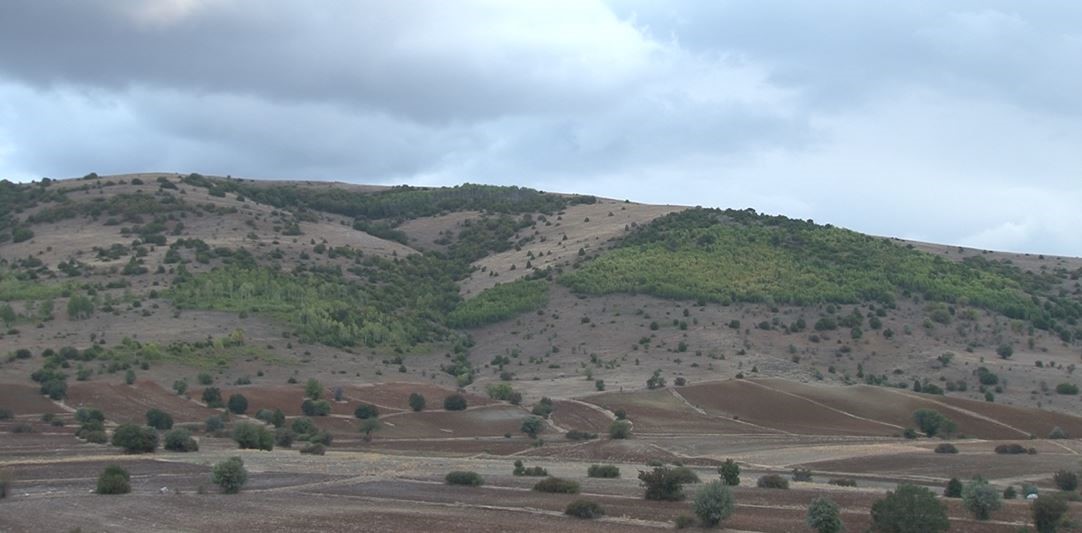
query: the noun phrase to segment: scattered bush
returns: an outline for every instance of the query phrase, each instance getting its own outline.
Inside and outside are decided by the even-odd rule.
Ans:
[[[221,392],[219,388],[215,387],[206,387],[202,392],[201,397],[202,401],[209,407],[214,408],[220,408],[223,406],[222,401]]]
[[[451,471],[445,477],[446,483],[451,485],[474,486],[480,486],[484,483],[483,479],[478,473],[470,471]]]
[[[943,443],[936,446],[933,452],[940,454],[957,454],[958,450],[954,444],[948,443]]]
[[[857,487],[857,481],[853,479],[849,478],[836,478],[828,480],[828,484],[836,486],[845,487]]]
[[[1078,475],[1074,472],[1066,470],[1061,470],[1054,475],[1053,479],[1056,485],[1060,490],[1069,492],[1077,489],[1079,485],[1078,480]]]
[[[576,441],[588,440],[597,439],[597,434],[595,433],[577,430],[571,430],[566,433],[566,439]]]
[[[917,532],[926,533],[934,533],[948,530],[950,526],[945,507],[929,489],[908,484],[901,484],[893,491],[888,491],[885,497],[875,502],[871,509],[873,529],[884,532],[901,533]]]
[[[292,432],[298,435],[307,435],[315,433],[317,429],[313,421],[309,418],[305,417],[295,419],[291,425]]]
[[[1008,500],[1012,500],[1017,498],[1017,490],[1012,486],[1007,486],[1003,493],[1003,499]]]
[[[179,428],[168,431],[164,436],[164,447],[166,450],[180,452],[191,452],[198,451],[199,447],[197,441],[193,438],[188,430],[183,428]]]
[[[696,495],[693,506],[695,513],[704,527],[715,527],[723,520],[732,514],[734,507],[734,502],[730,489],[719,481],[713,481],[703,486]]]
[[[307,416],[327,416],[331,410],[331,406],[329,402],[325,400],[318,400],[306,399],[302,402],[301,409],[303,414]]]
[[[9,420],[14,418],[14,413],[12,410],[4,408],[0,408],[0,420]]]
[[[373,405],[367,404],[362,404],[357,407],[354,414],[356,418],[361,419],[377,418],[379,415],[379,411],[377,407]]]
[[[158,434],[153,428],[131,424],[122,424],[114,432],[112,439],[112,445],[122,448],[129,454],[148,453],[154,452],[158,445]]]
[[[1031,505],[1031,511],[1035,527],[1039,533],[1055,533],[1064,520],[1064,516],[1067,511],[1067,503],[1064,498],[1057,496],[1044,496],[1033,501]]]
[[[1063,395],[1078,395],[1079,389],[1077,385],[1070,383],[1061,383],[1056,386],[1056,393]]]
[[[241,394],[232,394],[229,398],[227,404],[229,411],[235,414],[241,415],[245,414],[248,408],[248,402],[245,396]]]
[[[255,449],[269,451],[273,449],[275,441],[275,435],[263,425],[253,423],[244,422],[234,425],[233,438],[237,443],[240,449]]]
[[[656,466],[651,472],[639,471],[638,477],[641,483],[645,488],[645,499],[649,500],[672,501],[679,501],[684,499],[683,484],[679,475],[669,468],[662,466]]]
[[[789,481],[780,475],[774,474],[770,474],[759,477],[756,484],[758,488],[775,489],[780,489],[787,490],[789,487]]]
[[[579,484],[575,481],[554,477],[549,477],[534,484],[533,490],[539,492],[573,494],[578,494],[580,490]]]
[[[0,470],[0,499],[6,498],[10,493],[14,481],[14,477],[8,470]]]
[[[944,497],[949,498],[961,498],[962,494],[963,486],[961,482],[958,478],[951,478],[946,485],[944,491]]]
[[[460,394],[456,393],[446,397],[444,400],[444,409],[450,411],[461,411],[466,409],[468,405],[465,397]]]
[[[243,460],[239,457],[232,457],[214,465],[212,472],[212,482],[218,485],[225,494],[237,494],[247,481],[248,473],[244,466]]]
[[[694,517],[687,515],[678,515],[674,520],[674,527],[677,529],[684,529],[689,528],[695,525],[696,521]]]
[[[217,415],[212,415],[206,419],[204,427],[207,433],[213,433],[224,430],[224,421],[221,416]]]
[[[325,455],[326,448],[323,444],[317,443],[306,445],[300,449],[300,454],[321,455]]]
[[[701,481],[697,474],[689,468],[684,466],[676,466],[672,468],[672,475],[676,477],[681,483],[688,484],[700,483]]]
[[[1005,444],[997,445],[994,450],[996,454],[1023,454],[1027,453],[1027,449],[1023,446],[1019,444],[1015,443]]]
[[[604,516],[604,509],[597,503],[591,500],[579,499],[573,501],[568,504],[565,510],[565,514],[574,517],[584,519],[592,519]]]
[[[950,419],[937,411],[930,409],[918,409],[913,414],[914,419],[919,429],[929,437],[933,437],[939,434],[952,434],[956,429],[956,424]]]
[[[587,474],[589,478],[620,478],[620,469],[615,465],[604,465],[596,464],[588,467]]]
[[[408,399],[408,403],[411,409],[416,412],[422,411],[425,407],[426,401],[422,394],[414,392],[410,394]]]
[[[733,459],[729,458],[723,464],[718,467],[718,471],[724,483],[729,486],[738,486],[740,483],[740,467]]]
[[[147,411],[146,414],[147,425],[158,430],[168,430],[172,428],[173,422],[171,415],[159,409],[154,408]]]
[[[823,497],[818,497],[812,501],[808,508],[806,522],[809,527],[819,533],[838,533],[844,530],[843,524],[840,518],[839,508],[834,502],[827,498]]]
[[[29,423],[25,422],[21,422],[14,424],[11,428],[11,433],[20,434],[33,432],[33,427]]]
[[[531,416],[523,419],[520,428],[521,431],[532,438],[536,438],[537,434],[543,429],[544,423],[542,418],[535,416]]]
[[[1070,438],[1069,434],[1059,426],[1055,426],[1051,431],[1048,436],[1049,439],[1065,439]]]
[[[120,467],[115,465],[111,465],[106,467],[99,477],[97,483],[96,492],[103,495],[122,494],[126,494],[131,492],[129,472]]]
[[[971,512],[977,520],[986,520],[990,518],[992,512],[998,510],[1001,506],[1001,496],[999,492],[986,481],[979,477],[977,477],[965,485],[962,492],[963,503],[967,510]]]
[[[630,422],[626,420],[618,420],[613,421],[610,425],[609,432],[610,438],[615,439],[626,439],[630,437],[632,427]]]
[[[792,472],[792,477],[793,481],[809,482],[812,481],[812,474],[811,470],[804,468],[794,468]]]

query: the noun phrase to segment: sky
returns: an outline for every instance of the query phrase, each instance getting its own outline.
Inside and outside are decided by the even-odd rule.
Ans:
[[[1071,1],[813,0],[608,1],[334,0],[315,2],[260,0],[6,0],[0,3],[0,177],[18,181],[144,171],[196,172],[249,178],[330,180],[380,184],[451,185],[466,182],[516,185],[647,202],[741,208],[844,226],[862,232],[989,249],[1082,256],[1082,5]]]

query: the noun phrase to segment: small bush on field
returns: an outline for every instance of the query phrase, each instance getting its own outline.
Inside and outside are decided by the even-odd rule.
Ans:
[[[828,483],[832,485],[844,487],[856,487],[857,485],[856,480],[847,478],[838,478],[829,480]]]
[[[474,486],[480,486],[484,483],[483,479],[478,473],[470,471],[451,471],[445,477],[446,483],[451,485]]]
[[[172,428],[173,422],[171,415],[157,408],[146,411],[147,426],[160,430],[168,430]]]
[[[112,439],[112,445],[122,448],[128,453],[133,454],[154,452],[158,445],[158,436],[156,431],[152,427],[139,426],[132,424],[125,424],[118,427],[114,432]]]
[[[609,434],[612,439],[626,439],[630,437],[631,433],[631,425],[629,421],[619,419],[612,422],[609,429]]]
[[[1027,453],[1026,448],[1019,444],[1015,443],[1005,444],[997,445],[994,450],[996,454],[1023,454]]]
[[[580,490],[579,484],[575,481],[554,477],[549,477],[535,484],[533,488],[534,491],[550,493],[578,494]]]
[[[569,503],[565,510],[565,514],[578,518],[587,519],[592,519],[604,516],[604,510],[599,504],[591,500],[579,499]]]
[[[933,452],[940,454],[958,454],[958,449],[953,444],[949,443],[943,443],[936,446]]]
[[[98,479],[96,490],[97,494],[125,494],[130,493],[131,489],[130,484],[130,477],[127,471],[120,467],[115,465],[111,465],[106,467]]]
[[[444,409],[450,411],[458,411],[465,410],[468,405],[466,398],[462,395],[458,393],[447,396],[444,400]]]
[[[224,421],[221,416],[217,415],[212,415],[206,419],[205,424],[205,431],[208,433],[215,433],[224,429]]]
[[[569,440],[579,441],[584,440],[591,440],[597,438],[597,434],[589,432],[577,430],[571,430],[566,433],[566,438]]]
[[[325,455],[325,446],[316,442],[315,444],[309,444],[300,449],[300,454]]]
[[[166,450],[181,452],[191,452],[198,451],[199,447],[198,444],[187,429],[177,428],[166,433],[164,437],[164,446]]]
[[[789,489],[789,481],[780,475],[774,474],[769,474],[760,477],[757,481],[757,487],[771,489]]]
[[[546,469],[539,466],[529,467],[525,467],[523,462],[517,459],[514,463],[513,475],[516,476],[539,477],[547,476],[548,474]]]
[[[620,478],[620,471],[618,467],[614,465],[592,465],[588,468],[587,473],[588,477],[595,478]]]
[[[233,438],[241,449],[256,449],[270,451],[274,448],[275,435],[264,426],[246,422],[244,423],[239,423],[234,427]]]
[[[1058,488],[1063,491],[1073,491],[1077,489],[1079,485],[1078,479],[1078,475],[1074,472],[1066,470],[1061,470],[1054,475],[1053,480]]]
[[[239,457],[232,457],[215,465],[212,471],[212,482],[220,486],[225,494],[233,494],[238,493],[247,482],[248,474],[244,466],[243,460]]]
[[[677,529],[686,529],[694,526],[696,522],[695,518],[689,515],[678,515],[674,520],[674,527]]]
[[[0,408],[0,420],[8,420],[14,418],[14,412],[10,409]]]
[[[651,471],[639,471],[638,477],[645,490],[644,498],[648,500],[671,501],[679,501],[684,499],[683,484],[679,475],[674,470],[664,466],[657,466]]]
[[[804,468],[794,468],[792,472],[792,479],[795,481],[809,482],[812,481],[812,474],[811,470]]]

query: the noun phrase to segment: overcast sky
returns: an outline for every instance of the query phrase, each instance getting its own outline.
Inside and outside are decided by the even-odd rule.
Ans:
[[[473,182],[520,185],[649,202],[757,209],[878,234],[996,249],[1082,256],[1082,3],[1067,1],[882,1],[878,0],[740,1],[370,1],[277,2],[266,0],[5,0],[0,3],[0,178],[21,180],[142,171],[198,172],[248,177],[442,185]]]

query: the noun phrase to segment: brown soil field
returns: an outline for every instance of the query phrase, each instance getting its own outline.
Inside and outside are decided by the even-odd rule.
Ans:
[[[720,416],[712,416],[699,413],[676,397],[668,390],[655,390],[653,391],[616,392],[584,397],[582,400],[599,406],[611,411],[623,409],[632,423],[636,433],[712,433],[717,434],[740,433],[774,433],[778,431],[768,428],[751,426]]]
[[[999,405],[993,403],[952,397],[941,397],[938,401],[992,418],[1032,434],[1040,438],[1046,437],[1051,430],[1057,426],[1065,430],[1069,436],[1082,437],[1082,417],[1069,415],[1064,413],[1026,407]]]
[[[147,380],[138,380],[133,385],[92,382],[75,383],[69,386],[66,404],[72,407],[89,406],[102,410],[108,421],[124,423],[145,423],[145,412],[152,408],[159,408],[173,416],[174,422],[200,422],[219,412],[200,405],[163,388],[155,382]]]
[[[1053,473],[1062,469],[1074,469],[1078,467],[1079,456],[1072,454],[1000,455],[992,453],[978,454],[974,453],[938,454],[929,451],[924,453],[910,453],[891,455],[877,455],[807,463],[803,466],[815,471],[838,473],[889,473],[900,476],[945,481],[950,478],[969,479],[978,475],[990,480],[1005,478],[1030,478],[1035,479],[1050,478]]]
[[[6,383],[0,385],[0,408],[9,409],[17,416],[26,415],[39,415],[45,413],[62,413],[66,412],[63,408],[42,395],[41,395],[37,386],[20,384]]]
[[[378,383],[368,385],[352,385],[344,387],[346,397],[352,399],[392,409],[403,410],[410,410],[408,401],[410,394],[416,392],[421,394],[426,400],[426,409],[433,410],[442,408],[444,398],[456,392],[455,390],[430,383],[398,382]],[[491,405],[499,403],[484,396],[467,392],[462,394],[467,398],[468,405],[473,406]]]
[[[433,411],[409,412],[383,419],[383,428],[379,433],[382,438],[431,438],[493,436],[501,436],[507,433],[514,435],[521,435],[520,428],[523,419],[529,416],[528,411],[519,407],[504,405],[495,405],[468,409],[464,411]]]
[[[553,404],[553,410],[550,416],[551,421],[558,426],[570,430],[572,429],[597,433],[603,433],[607,432],[612,420],[609,416],[595,408],[575,401],[555,400]]]

